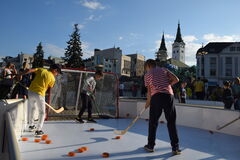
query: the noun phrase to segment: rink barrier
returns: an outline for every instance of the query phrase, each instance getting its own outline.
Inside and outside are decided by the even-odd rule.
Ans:
[[[26,120],[26,114],[25,116],[26,111],[25,108],[26,104],[24,100],[20,99],[16,100],[11,99],[13,100],[7,100],[3,103],[2,101],[0,106],[1,108],[0,113],[1,111],[1,115],[3,115],[1,120],[2,124],[0,125],[2,132],[1,131],[1,136],[0,143],[1,141],[1,146],[0,146],[2,154],[0,155],[0,159],[7,160],[22,160],[19,148],[18,141],[20,138],[24,129]]]
[[[197,128],[209,131],[218,132],[231,135],[240,136],[240,120],[237,121],[226,127],[221,130],[217,130],[218,127],[228,123],[229,122],[240,116],[240,112],[239,111],[231,110],[226,110],[224,109],[220,106],[210,106],[176,103],[177,120],[176,121],[177,125],[195,128]],[[145,100],[124,99],[120,99],[119,107],[120,111],[120,118],[133,118],[138,114],[139,114],[141,110],[145,105]],[[141,117],[143,119],[149,119],[149,109],[147,109]],[[162,121],[166,122],[165,116],[162,115],[158,121]]]

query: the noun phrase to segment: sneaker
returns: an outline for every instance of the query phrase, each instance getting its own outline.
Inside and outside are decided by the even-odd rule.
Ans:
[[[35,130],[35,135],[38,136],[40,136],[44,134],[45,133],[41,130],[37,130],[36,132]]]
[[[36,129],[35,125],[31,125],[30,127],[29,125],[29,132],[37,131],[36,130]]]
[[[90,118],[88,118],[88,122],[91,123],[97,123],[94,119]]]
[[[80,123],[84,123],[84,121],[80,118],[75,118],[76,121]]]
[[[181,150],[177,148],[178,149],[172,149],[172,155],[180,155],[181,154]]]
[[[153,147],[150,147],[150,145],[145,145],[144,148],[147,152],[154,152],[154,151]]]

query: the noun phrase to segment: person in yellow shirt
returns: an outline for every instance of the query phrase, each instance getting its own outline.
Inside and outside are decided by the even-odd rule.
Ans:
[[[61,69],[59,65],[55,64],[54,64],[52,65],[51,65],[49,70],[42,68],[37,68],[31,69],[21,74],[21,75],[26,74],[33,73],[34,71],[35,75],[34,79],[31,83],[29,90],[28,97],[29,95],[28,102],[28,110],[29,110],[28,114],[29,131],[33,131],[36,130],[35,135],[39,136],[45,134],[42,130],[43,125],[45,117],[45,94],[48,88],[52,88],[54,86],[55,80],[55,76],[56,76],[61,73]],[[34,124],[34,113],[37,108],[39,113],[38,117],[38,121],[36,127]]]
[[[204,85],[203,81],[199,80],[201,79],[199,77],[198,79],[194,84],[194,89],[197,99],[203,99],[204,97]]]

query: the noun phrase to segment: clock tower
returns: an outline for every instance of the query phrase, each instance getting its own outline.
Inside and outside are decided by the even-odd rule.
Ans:
[[[172,58],[174,59],[182,62],[185,63],[185,43],[183,41],[181,34],[180,23],[178,23],[177,34],[176,33],[176,38],[173,44],[172,45]]]

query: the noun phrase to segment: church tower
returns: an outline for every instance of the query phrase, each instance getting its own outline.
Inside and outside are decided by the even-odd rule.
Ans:
[[[156,60],[160,62],[162,62],[166,61],[168,56],[167,53],[167,49],[165,43],[164,33],[163,33],[160,47],[158,51],[156,53]]]
[[[180,23],[178,23],[177,34],[176,33],[176,38],[173,44],[172,45],[172,58],[174,59],[182,62],[185,63],[185,43],[183,41],[181,34]]]

